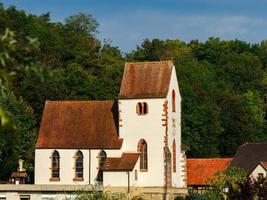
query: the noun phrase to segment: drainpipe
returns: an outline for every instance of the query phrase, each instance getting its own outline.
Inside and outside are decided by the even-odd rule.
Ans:
[[[89,149],[89,185],[91,185],[91,149]]]
[[[130,171],[127,172],[128,176],[128,182],[127,193],[130,193]]]

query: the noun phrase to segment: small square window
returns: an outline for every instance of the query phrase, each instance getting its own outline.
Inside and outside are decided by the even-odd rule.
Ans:
[[[258,177],[259,179],[263,179],[263,173],[258,173]]]
[[[20,195],[20,200],[30,200],[30,195]]]

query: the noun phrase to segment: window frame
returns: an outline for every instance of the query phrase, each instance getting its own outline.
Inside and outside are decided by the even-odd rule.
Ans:
[[[174,89],[172,91],[172,112],[176,112],[176,93]]]
[[[56,150],[55,149],[52,153],[51,158],[50,156],[51,160],[51,176],[49,180],[52,181],[60,181],[60,155],[58,151]],[[53,175],[56,173],[55,172],[57,172],[58,176],[57,176]],[[54,164],[58,163],[56,167]],[[54,161],[54,158],[58,158],[56,159]]]
[[[84,158],[83,154],[81,150],[79,150],[75,153],[74,160],[75,160],[74,165],[74,176],[75,176],[73,180],[74,181],[83,181],[84,179]],[[79,166],[77,164],[79,162],[82,164]],[[79,174],[77,173],[81,173],[81,176],[77,175]],[[82,170],[79,172],[77,170],[77,169]],[[78,159],[79,159],[81,160],[78,161]]]
[[[147,143],[144,139],[140,139],[142,140],[139,140],[138,145],[138,151],[140,154],[140,172],[147,172],[148,170],[148,147]]]
[[[138,102],[136,105],[136,113],[139,115],[144,115],[148,114],[149,108],[148,107],[148,103],[146,102]]]

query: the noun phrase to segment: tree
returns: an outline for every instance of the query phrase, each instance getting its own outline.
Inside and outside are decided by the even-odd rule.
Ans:
[[[98,33],[97,28],[99,25],[95,18],[93,18],[93,16],[89,14],[79,13],[79,14],[71,16],[65,19],[65,25],[67,29],[72,31],[76,33],[79,32],[79,33],[83,33],[87,35],[92,36]]]

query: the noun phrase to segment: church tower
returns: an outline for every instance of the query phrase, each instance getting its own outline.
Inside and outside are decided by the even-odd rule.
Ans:
[[[174,187],[186,187],[186,175],[184,157],[184,152],[181,146],[181,100],[175,68],[171,61],[162,61],[158,62],[140,62],[126,63],[122,80],[118,103],[119,105],[119,130],[120,138],[123,138],[122,152],[134,152],[138,151],[140,153],[139,166],[135,173],[137,180],[139,186]]]

